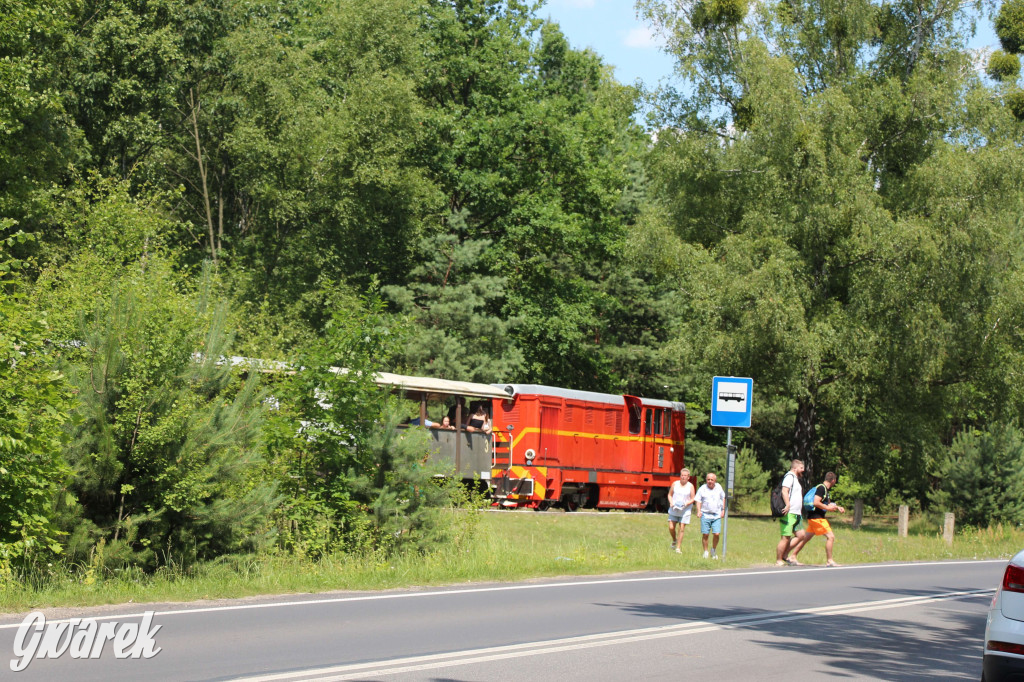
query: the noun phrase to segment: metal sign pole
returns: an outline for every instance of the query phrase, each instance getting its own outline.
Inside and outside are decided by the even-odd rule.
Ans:
[[[725,505],[723,513],[723,546],[722,559],[725,560],[727,552],[727,535],[728,513],[729,503],[733,496],[734,481],[735,475],[735,451],[732,442],[732,428],[727,428],[727,452],[728,458],[727,463],[726,484],[725,488],[726,494]]]
[[[727,428],[727,451],[728,457],[725,487],[726,498],[723,513],[723,536],[727,536],[728,505],[734,494],[735,464],[735,447],[732,442],[732,428],[751,428],[753,382],[752,378],[714,376],[712,380],[711,426]],[[722,559],[726,556],[727,537],[723,537],[723,548]]]

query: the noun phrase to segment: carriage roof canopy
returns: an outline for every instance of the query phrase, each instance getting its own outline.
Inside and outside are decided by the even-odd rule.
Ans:
[[[374,376],[375,383],[380,387],[404,391],[412,397],[417,397],[421,394],[442,398],[449,395],[482,398],[510,399],[510,395],[501,389],[491,385],[426,377],[420,377],[401,375],[378,371]],[[276,373],[293,374],[297,369],[288,363],[277,361],[269,361],[238,356],[218,359],[218,364],[225,363],[264,373]],[[346,374],[350,371],[346,368],[331,367],[330,371],[336,374]],[[203,357],[201,353],[195,353],[193,358],[200,362]]]
[[[644,407],[655,407],[668,408],[681,413],[686,413],[686,407],[684,403],[679,402],[624,395],[602,393],[539,385],[510,384],[501,385],[508,394],[513,395],[525,394],[530,395],[543,395],[583,401],[603,403],[622,406],[630,399],[634,399],[640,402]]]
[[[419,394],[436,395],[440,397],[449,395],[482,398],[510,399],[509,394],[499,388],[485,384],[425,377],[418,377],[379,372],[374,375],[378,386],[405,391],[411,398]]]

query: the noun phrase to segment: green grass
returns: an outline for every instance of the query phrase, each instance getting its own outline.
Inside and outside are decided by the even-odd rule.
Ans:
[[[369,590],[488,581],[507,581],[569,575],[587,575],[641,571],[688,571],[773,565],[778,533],[777,523],[767,518],[731,518],[728,524],[728,560],[713,562],[702,559],[699,525],[690,525],[684,537],[681,555],[670,551],[666,519],[663,515],[618,513],[586,514],[507,512],[481,514],[474,537],[462,547],[441,547],[429,556],[361,557],[334,556],[314,563],[284,556],[231,557],[186,571],[164,569],[151,576],[131,571],[94,580],[60,571],[32,576],[32,581],[11,581],[0,587],[0,612],[20,612],[40,607],[179,601],[335,590]],[[856,532],[842,519],[832,521],[836,534],[835,559],[843,564],[964,558],[1008,558],[1024,547],[1024,530],[998,527],[984,530],[963,529],[949,547],[943,542],[939,527],[922,518],[911,525],[910,537],[898,538],[892,519],[869,519]],[[824,540],[816,537],[799,556],[806,563],[824,563]]]

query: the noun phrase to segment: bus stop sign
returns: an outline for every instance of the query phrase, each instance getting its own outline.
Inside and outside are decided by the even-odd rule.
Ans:
[[[752,378],[726,377],[715,376],[713,380],[712,389],[711,427],[750,428],[751,424],[752,388]]]

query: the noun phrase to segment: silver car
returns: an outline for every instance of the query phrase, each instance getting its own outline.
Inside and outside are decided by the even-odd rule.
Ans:
[[[996,593],[989,611],[986,626],[982,681],[987,682],[997,682],[1005,680],[1024,680],[1024,550],[1012,557],[1006,568],[1002,582]]]

